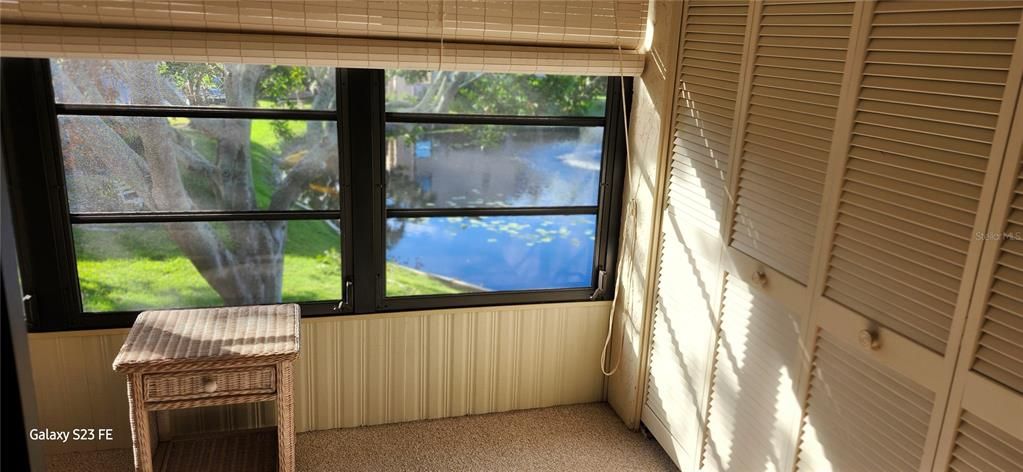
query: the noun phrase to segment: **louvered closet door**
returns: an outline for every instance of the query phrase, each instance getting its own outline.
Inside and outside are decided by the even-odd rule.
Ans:
[[[727,170],[730,162],[729,151],[746,30],[748,5],[742,0],[730,2],[708,1],[689,1],[684,11],[679,78],[677,93],[674,140],[667,192],[667,207],[685,221],[686,225],[716,235],[720,233],[727,207]]]
[[[725,235],[730,247],[723,267],[726,279],[715,358],[703,456],[704,470],[792,470],[802,409],[798,386],[804,367],[801,327],[808,321],[810,296],[807,286],[830,151],[853,24],[860,9],[854,1],[769,1],[754,3],[750,52],[741,81],[742,108],[733,142],[736,152],[731,225]]]
[[[1023,129],[1017,128],[1011,135],[988,229],[977,236],[986,240],[961,348],[959,363],[951,394],[937,460],[938,470],[975,471],[1011,471],[1023,466],[1023,162]],[[1016,121],[1023,119],[1023,101],[1016,108]]]
[[[707,422],[707,438],[703,453],[703,471],[791,471],[801,403],[797,394],[797,387],[801,366],[800,335],[801,318],[757,288],[730,274],[726,274],[719,334],[716,348]]]
[[[996,472],[1010,472],[1016,470],[1023,464],[1023,440],[1018,434],[1014,436],[968,412],[963,412],[957,425],[954,446],[948,466],[948,470],[959,472],[989,471]]]
[[[926,454],[926,443],[935,401],[934,390],[874,359],[854,344],[850,344],[823,330],[817,340],[803,432],[800,443],[798,470],[815,471],[912,471],[920,468]]]
[[[975,225],[997,130],[1006,131],[1011,118],[1002,107],[1020,19],[1019,8],[987,9],[984,2],[911,2],[885,1],[877,3],[869,33],[841,188],[824,291],[827,298],[943,356],[954,317],[970,287],[962,284],[972,251],[980,250],[974,239]]]
[[[699,248],[688,242],[676,239],[670,230],[664,234],[661,244],[661,262],[658,274],[659,285],[654,312],[648,380],[645,404],[641,419],[680,468],[690,471],[699,454],[702,419],[705,413],[705,394],[709,380],[720,280],[717,261],[698,256]],[[675,221],[664,224],[675,226]]]
[[[646,398],[642,414],[643,422],[683,470],[693,470],[698,462],[714,344],[716,321],[720,305],[721,272],[719,267],[723,248],[720,238],[727,206],[725,193],[729,152],[747,24],[748,6],[744,1],[689,1],[684,7],[676,102],[675,130],[662,221]]]
[[[982,411],[1020,409],[1020,403],[990,404],[990,389],[974,390],[974,399],[987,398],[989,402],[961,402],[948,395],[953,381],[971,385],[977,382],[953,374],[963,333],[985,242],[976,234],[986,232],[1003,166],[1019,90],[1023,48],[1018,42],[1023,2],[948,2],[881,1],[865,5],[866,20],[855,36],[856,65],[849,85],[854,92],[849,111],[838,122],[849,129],[836,132],[829,179],[833,194],[826,195],[826,235],[813,286],[812,322],[805,339],[814,350],[812,371],[805,382],[806,402],[798,464],[799,470],[942,470],[941,449],[950,455],[954,445],[962,456],[976,450],[977,431],[998,438],[1000,433],[987,426],[1005,426]],[[960,407],[990,423],[956,440]],[[998,349],[985,354],[982,341],[978,359],[1002,359],[1007,345],[991,337]]]
[[[762,3],[754,25],[755,40],[741,129],[738,133],[738,169],[735,186],[735,215],[730,234],[730,245],[802,285],[807,284],[829,155],[856,4],[852,1],[820,1],[800,2],[768,0]]]

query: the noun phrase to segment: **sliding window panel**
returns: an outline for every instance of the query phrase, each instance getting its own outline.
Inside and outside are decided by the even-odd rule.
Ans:
[[[595,215],[547,215],[543,216],[471,216],[412,218],[389,218],[386,223],[386,297],[392,297],[528,290],[587,288],[592,286],[596,219]]]
[[[61,115],[58,119],[64,176],[67,186],[69,209],[72,214],[231,211],[339,210],[340,206],[340,183],[337,122],[326,121],[121,116]]]
[[[389,123],[386,129],[386,150],[387,208],[471,208],[597,206],[598,202],[604,133],[604,127],[473,125]]]
[[[276,66],[252,64],[78,59],[55,58],[50,61],[55,103],[73,105],[115,105],[210,107],[315,110],[334,110],[336,105],[335,68],[325,67]]]
[[[252,221],[98,224],[73,225],[73,230],[78,281],[84,313],[135,311],[158,308],[186,308],[231,305],[267,304],[285,302],[337,301],[342,297],[341,233],[337,220],[294,220],[290,221]]]
[[[736,151],[739,160],[735,193],[735,213],[729,239],[730,245],[804,285],[808,281],[824,184],[854,17],[855,2],[793,2],[771,0],[763,2],[755,21],[753,55],[747,61],[751,70]]]
[[[387,112],[444,114],[481,115],[604,117],[607,102],[607,78],[602,76],[588,76],[545,74],[484,74],[468,71],[388,70],[385,73],[385,108]]]

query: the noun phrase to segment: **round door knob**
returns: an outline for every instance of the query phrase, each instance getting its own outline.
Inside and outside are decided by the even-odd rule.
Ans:
[[[859,332],[858,337],[860,343],[865,349],[874,350],[880,349],[881,345],[876,333],[866,329]]]
[[[755,285],[762,288],[767,285],[767,277],[766,273],[762,270],[756,270],[751,276],[751,282]]]
[[[217,384],[216,380],[210,377],[204,377],[202,380],[203,386],[203,390],[207,393],[214,393],[217,389]]]

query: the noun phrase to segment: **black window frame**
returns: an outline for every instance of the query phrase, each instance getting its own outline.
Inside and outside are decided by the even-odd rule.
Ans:
[[[366,314],[400,311],[596,300],[607,300],[613,296],[627,142],[625,124],[631,100],[632,78],[607,77],[605,114],[601,117],[528,116],[400,113],[386,111],[384,70],[335,68],[336,102],[335,110],[315,110],[59,104],[55,103],[48,59],[18,59],[4,58],[0,67],[2,75],[0,106],[3,152],[11,181],[12,203],[25,291],[33,296],[26,303],[30,330],[35,331],[128,327],[140,311],[90,313],[82,311],[71,225],[85,223],[262,220],[339,220],[341,225],[342,295],[338,300],[299,303],[303,316]],[[105,115],[213,118],[278,119],[333,121],[337,124],[341,195],[340,210],[252,211],[213,211],[164,213],[71,215],[64,180],[58,115]],[[577,126],[604,126],[597,207],[476,208],[419,210],[387,208],[384,165],[385,129],[387,122]],[[556,215],[581,213],[597,216],[591,283],[589,287],[386,297],[386,258],[384,240],[388,216],[427,216]]]

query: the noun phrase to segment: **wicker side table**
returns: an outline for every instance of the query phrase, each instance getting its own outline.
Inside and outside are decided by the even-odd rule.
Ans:
[[[147,311],[139,315],[113,364],[114,371],[126,373],[135,464],[136,471],[172,470],[178,467],[194,468],[195,464],[187,454],[205,454],[204,466],[233,470],[260,468],[274,469],[273,464],[232,464],[227,462],[228,456],[239,456],[250,462],[266,454],[267,447],[254,445],[241,454],[225,454],[215,451],[219,447],[236,447],[243,442],[214,439],[199,441],[193,439],[191,445],[172,448],[169,443],[159,444],[151,414],[157,411],[277,400],[277,468],[281,472],[295,471],[294,457],[293,364],[299,352],[299,305],[290,304],[204,309]],[[255,440],[266,440],[266,434],[249,434]],[[154,466],[154,456],[160,459]]]

